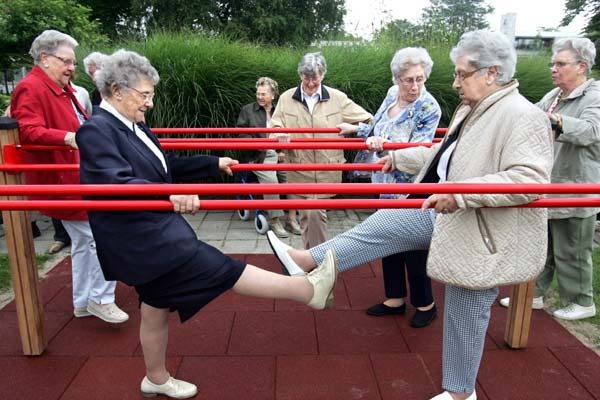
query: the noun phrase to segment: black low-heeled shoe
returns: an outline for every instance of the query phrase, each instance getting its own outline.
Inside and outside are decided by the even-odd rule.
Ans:
[[[405,314],[406,310],[406,304],[396,307],[391,307],[386,305],[382,303],[379,303],[367,309],[366,312],[369,315],[374,316],[397,315],[401,315]]]
[[[422,311],[417,309],[412,319],[411,318],[410,326],[414,328],[421,328],[426,326],[430,324],[434,320],[437,315],[437,309],[435,305],[431,309],[426,311]]]

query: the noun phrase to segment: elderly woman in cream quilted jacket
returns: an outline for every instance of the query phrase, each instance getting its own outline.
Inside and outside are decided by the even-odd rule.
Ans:
[[[422,209],[382,209],[354,228],[320,245],[307,250],[297,250],[285,245],[269,232],[269,240],[274,251],[288,272],[297,274],[311,270],[322,261],[327,250],[333,249],[338,259],[340,271],[345,271],[375,259],[399,252],[430,248],[427,270],[430,277],[446,284],[444,320],[443,367],[443,393],[432,398],[436,400],[476,400],[475,383],[482,355],[491,307],[497,296],[499,285],[529,281],[535,278],[543,268],[546,254],[546,209],[509,207],[530,202],[540,196],[517,194],[427,194]],[[464,33],[450,55],[455,67],[453,86],[463,102],[454,113],[445,141],[430,148],[421,147],[398,150],[382,160],[384,173],[396,169],[417,175],[416,183],[452,182],[471,183],[549,183],[552,164],[552,144],[550,124],[545,114],[518,93],[518,82],[512,80],[517,62],[514,47],[502,33],[485,30]]]

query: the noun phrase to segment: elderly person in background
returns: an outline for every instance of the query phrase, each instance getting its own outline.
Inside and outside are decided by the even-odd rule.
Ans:
[[[430,247],[426,271],[431,278],[445,283],[444,333],[443,340],[443,393],[435,396],[435,400],[476,400],[475,383],[482,355],[492,306],[498,294],[498,286],[532,280],[541,272],[545,263],[547,239],[546,209],[510,207],[528,203],[541,196],[517,194],[430,194],[420,209],[391,209],[379,210],[352,229],[317,247],[307,250],[292,249],[270,234],[271,246],[286,269],[303,272],[312,270],[327,251],[335,250],[341,272],[387,255]],[[453,87],[457,90],[462,103],[455,112],[443,142],[430,147],[415,147],[395,151],[381,160],[384,172],[399,170],[418,175],[414,182],[425,183],[449,182],[472,183],[549,183],[552,164],[552,139],[549,121],[545,114],[519,94],[517,81],[512,80],[516,65],[516,53],[512,43],[501,33],[484,30],[465,33],[449,55],[455,66]]]
[[[146,396],[164,395],[180,399],[192,397],[198,392],[194,384],[171,378],[166,368],[169,312],[178,311],[181,321],[186,321],[212,300],[230,288],[240,294],[260,297],[296,300],[317,309],[331,306],[337,273],[335,257],[331,251],[322,265],[306,277],[290,277],[270,272],[228,257],[215,248],[198,240],[196,234],[181,214],[194,213],[199,209],[200,200],[197,195],[170,195],[173,211],[89,211],[90,220],[103,270],[106,276],[134,286],[139,296],[141,312],[140,339],[147,373],[141,383],[141,393]],[[227,157],[203,156],[180,157],[165,154],[156,138],[144,123],[144,113],[154,106],[155,85],[159,82],[159,75],[147,59],[131,51],[119,50],[107,58],[95,78],[103,100],[91,119],[78,130],[76,138],[81,154],[81,182],[85,184],[168,184],[174,182],[188,182],[225,172],[231,174],[230,166],[238,162]]]
[[[77,99],[89,116],[92,112],[92,104],[90,100],[90,95],[88,91],[84,87],[77,85],[71,81],[70,84],[74,90],[74,94]]]
[[[423,48],[410,47],[397,50],[390,64],[393,83],[375,116],[372,124],[359,123],[358,126],[344,123],[339,126],[342,135],[355,134],[365,139],[369,150],[361,150],[366,153],[365,161],[372,163],[378,162],[383,143],[388,142],[431,142],[441,117],[441,110],[436,100],[425,88],[425,83],[431,73],[433,62],[427,51]],[[411,321],[411,326],[418,328],[428,325],[435,317],[437,312],[433,299],[431,281],[426,273],[427,250],[416,250],[392,255],[382,258],[382,266],[386,300],[369,308],[367,314],[375,316],[402,314],[406,312],[405,298],[407,295],[406,274],[410,284],[411,304],[417,309]],[[397,170],[387,174],[376,172],[372,174],[372,183],[411,183],[415,176]],[[381,198],[397,197],[397,195],[381,194]]]
[[[105,54],[98,52],[93,52],[86,56],[83,60],[84,67],[85,71],[90,77],[93,83],[95,84],[95,78],[94,78],[96,71],[102,67],[102,63],[106,56]],[[91,94],[91,102],[93,106],[99,105],[102,99],[100,93],[95,87]]]
[[[296,128],[334,128],[344,122],[352,124],[372,121],[372,115],[352,101],[341,91],[321,84],[327,72],[327,64],[321,53],[309,53],[304,55],[298,65],[298,71],[301,81],[300,85],[285,92],[281,96],[271,121],[271,127]],[[327,210],[299,210],[300,228],[305,249],[327,241]],[[286,158],[289,163],[313,164],[318,163],[345,163],[343,150],[303,150],[291,149],[286,151]],[[342,178],[342,171],[288,171],[287,178],[289,183],[340,183]],[[325,198],[336,196],[333,194],[300,194],[296,195],[288,195],[288,199]],[[305,133],[303,134],[293,134],[292,137],[306,138],[325,137],[340,137],[336,135]],[[272,136],[289,137],[289,134],[276,134]]]
[[[256,83],[256,102],[248,104],[242,107],[236,125],[238,127],[270,127],[271,119],[275,106],[273,102],[279,94],[277,82],[269,77],[260,77]],[[252,152],[244,162],[248,162],[258,164],[277,164],[279,160],[280,156],[276,150],[268,149],[270,150],[256,150]],[[281,210],[268,210],[268,214],[270,218],[270,228],[279,237],[288,237],[288,233],[281,224],[280,218],[286,214]],[[280,183],[278,177],[277,171],[252,171],[257,176],[259,183],[274,184]],[[270,200],[280,200],[280,196],[277,194],[270,195],[266,194],[262,198]],[[245,134],[238,137],[267,137],[267,134]],[[288,223],[292,228],[293,233],[300,234],[299,226],[295,231],[292,224],[298,224],[295,220]]]
[[[35,164],[79,164],[79,155],[75,139],[75,132],[88,117],[87,113],[74,95],[74,91],[69,83],[75,71],[76,61],[74,49],[78,44],[71,36],[54,30],[46,30],[35,39],[30,49],[35,65],[32,70],[17,86],[12,94],[11,105],[12,115],[19,123],[20,144],[52,145],[65,145],[73,147],[72,151],[62,151],[56,150],[23,152],[25,162]],[[123,323],[129,318],[115,303],[115,292],[116,282],[105,280],[98,261],[95,244],[85,211],[59,210],[40,210],[44,215],[61,220],[72,241],[71,246],[74,317],[86,317],[92,315],[111,323]],[[54,185],[79,183],[79,173],[75,171],[31,171],[25,173],[26,184],[47,184]],[[79,199],[79,196],[64,196],[63,199]]]
[[[554,44],[552,60],[549,64],[553,83],[556,87],[541,99],[536,105],[547,113],[553,128],[555,141],[554,148],[555,156],[551,183],[600,183],[600,83],[589,77],[597,53],[594,45],[588,38],[558,39]],[[596,313],[593,295],[593,270],[592,255],[596,216],[600,209],[585,207],[581,208],[549,208],[549,239],[548,254],[545,269],[537,279],[532,308],[541,310],[544,306],[543,296],[549,288],[555,274],[557,278],[560,299],[564,307],[553,312],[556,319],[575,320],[593,317]],[[509,298],[503,298],[499,304],[509,306]],[[569,197],[569,195],[547,195],[547,197]],[[597,195],[586,195],[593,198]]]

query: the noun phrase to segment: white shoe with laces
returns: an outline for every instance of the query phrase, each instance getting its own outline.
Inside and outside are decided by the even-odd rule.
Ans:
[[[565,320],[576,320],[588,318],[596,316],[596,309],[594,303],[590,306],[582,306],[575,303],[572,303],[561,309],[557,310],[553,312],[554,317]]]
[[[141,383],[141,394],[145,397],[155,397],[158,395],[164,395],[171,398],[178,399],[186,399],[195,396],[198,391],[196,385],[170,377],[163,385],[158,385],[151,382],[146,375]]]
[[[288,250],[292,248],[281,241],[274,232],[271,230],[267,232],[267,238],[270,245],[274,253],[282,265],[284,274],[292,276],[303,276],[307,273],[295,263],[289,255]]]
[[[538,296],[540,297],[534,297],[533,300],[532,305],[532,309],[543,309],[544,307],[544,300],[543,296]],[[504,297],[506,298],[502,298],[499,302],[500,305],[504,307],[509,307],[510,303],[510,298],[508,297]]]
[[[115,303],[103,304],[99,304],[89,300],[88,304],[87,311],[92,315],[106,322],[111,323],[121,323],[126,322],[129,318],[128,314],[121,310]]]

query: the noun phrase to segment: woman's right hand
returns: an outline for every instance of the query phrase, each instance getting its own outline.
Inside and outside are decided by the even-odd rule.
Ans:
[[[342,123],[338,125],[337,124],[336,128],[340,129],[339,135],[342,136],[347,136],[355,134],[358,130],[358,126],[356,125],[351,124],[347,123]]]
[[[366,144],[369,151],[383,151],[383,143],[387,142],[388,141],[383,138],[378,136],[371,136],[366,139]]]
[[[391,156],[388,155],[381,158],[376,162],[383,165],[383,166],[381,170],[382,173],[389,173],[393,171],[394,169],[392,163],[392,161]]]
[[[200,204],[200,200],[198,195],[170,195],[169,200],[173,204],[173,208],[176,213],[183,214],[195,214],[199,210]]]
[[[75,149],[79,149],[78,148],[75,138],[76,134],[75,132],[67,132],[67,133],[64,138],[64,142],[66,146],[67,145]]]

